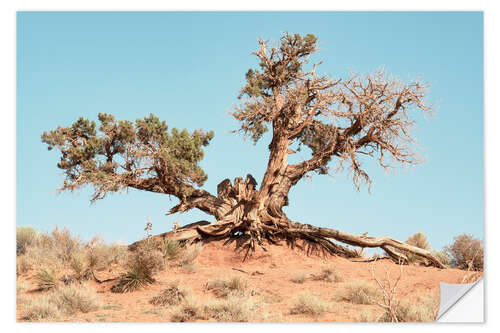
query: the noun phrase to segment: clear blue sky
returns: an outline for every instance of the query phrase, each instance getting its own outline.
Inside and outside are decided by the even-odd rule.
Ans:
[[[216,135],[207,149],[202,165],[209,177],[203,188],[214,193],[219,181],[252,173],[258,181],[262,178],[267,161],[267,136],[256,146],[229,132],[239,126],[225,112],[238,103],[237,96],[248,68],[256,66],[256,59],[249,54],[257,48],[257,37],[278,40],[281,31],[304,34],[313,33],[319,38],[320,51],[314,59],[324,61],[317,71],[337,77],[345,77],[350,69],[364,74],[384,65],[386,71],[405,80],[420,75],[432,84],[429,99],[437,105],[435,117],[416,117],[418,124],[415,133],[426,159],[424,164],[387,174],[374,164],[366,164],[374,183],[371,194],[364,188],[358,193],[345,173],[330,177],[316,176],[311,180],[302,180],[292,191],[286,213],[295,220],[354,233],[368,232],[372,235],[388,235],[403,240],[419,230],[427,235],[433,247],[438,249],[451,242],[453,236],[466,232],[484,238],[483,154],[483,13],[399,13],[315,12],[263,13],[93,13],[18,13],[17,31],[17,225],[31,225],[44,232],[63,225],[86,240],[98,233],[109,241],[131,242],[143,237],[146,219],[153,221],[153,234],[170,230],[174,219],[183,224],[211,218],[198,210],[172,217],[164,214],[178,201],[173,197],[135,191],[113,195],[90,206],[90,189],[74,193],[55,194],[64,179],[56,165],[60,157],[56,151],[49,152],[39,138],[43,131],[69,125],[80,116],[95,120],[99,112],[113,113],[118,119],[134,120],[152,113],[167,121],[170,127],[214,130]]]

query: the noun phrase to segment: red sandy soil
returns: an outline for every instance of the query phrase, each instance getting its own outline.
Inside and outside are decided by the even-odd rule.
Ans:
[[[106,282],[99,284],[93,281],[89,284],[95,288],[105,307],[98,310],[64,317],[60,321],[72,322],[76,321],[91,322],[169,322],[172,309],[150,304],[150,299],[159,294],[172,282],[179,281],[179,288],[190,288],[202,301],[215,298],[213,294],[205,289],[206,282],[218,278],[229,280],[234,277],[242,277],[247,283],[252,297],[259,297],[260,303],[264,295],[269,301],[263,303],[262,310],[270,321],[303,322],[320,321],[359,321],[360,311],[368,311],[375,315],[381,313],[381,309],[375,305],[360,305],[339,301],[335,295],[342,284],[338,282],[315,281],[309,278],[302,285],[289,281],[297,272],[305,272],[308,276],[319,273],[325,266],[333,267],[343,277],[344,281],[359,279],[375,285],[369,270],[372,264],[376,276],[382,280],[388,271],[392,280],[398,276],[400,267],[388,259],[383,259],[373,262],[359,262],[359,258],[350,260],[338,257],[307,256],[305,252],[296,248],[292,249],[286,245],[278,246],[269,245],[266,252],[259,249],[243,263],[242,259],[245,254],[234,251],[235,244],[223,245],[223,242],[214,241],[206,244],[202,252],[195,261],[194,272],[188,273],[177,267],[169,268],[154,277],[158,281],[146,289],[123,294],[111,293],[110,289],[115,281]],[[402,267],[403,273],[397,289],[398,299],[413,299],[419,294],[439,293],[439,282],[454,283],[470,283],[481,275],[456,269],[441,269],[411,265]],[[336,310],[317,316],[290,314],[296,296],[306,291],[335,305]],[[30,297],[37,297],[43,293],[36,290],[36,285],[32,276],[24,276],[19,279],[29,285],[27,293]],[[118,276],[123,270],[119,267],[113,267],[108,271],[95,272],[100,280]],[[18,304],[17,309],[17,320],[22,322],[23,310]]]

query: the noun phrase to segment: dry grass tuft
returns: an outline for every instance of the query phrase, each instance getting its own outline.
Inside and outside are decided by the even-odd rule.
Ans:
[[[372,304],[372,299],[379,299],[380,295],[379,291],[371,284],[363,280],[353,280],[341,284],[337,293],[337,297],[341,300],[356,304]]]
[[[25,313],[22,319],[29,321],[39,321],[45,319],[54,319],[58,318],[61,314],[57,306],[52,302],[50,302],[48,298],[44,297],[39,297],[41,298],[34,299],[28,302]]]
[[[86,313],[90,311],[95,310],[101,306],[101,303],[98,299],[96,292],[86,284],[79,287],[75,285],[71,285],[59,288],[55,290],[48,296],[51,302],[53,302],[57,306],[59,310],[67,314],[73,314],[79,312]]]
[[[167,239],[162,241],[160,245],[160,249],[163,255],[166,260],[174,260],[178,258],[182,250],[180,243],[176,240]]]
[[[324,301],[320,298],[306,292],[301,294],[297,297],[295,301],[295,306],[291,310],[290,314],[309,314],[315,316],[317,316],[325,312],[330,311],[331,307],[328,303]]]
[[[204,311],[207,316],[214,319],[219,322],[248,322],[252,320],[254,312],[253,309],[255,304],[249,299],[242,299],[233,295],[226,298],[222,300],[215,300],[208,303],[204,305]]]
[[[299,273],[295,273],[290,280],[291,281],[295,283],[300,284],[304,283],[307,279],[307,274],[303,272],[297,272]]]
[[[27,256],[28,255],[22,254],[24,255],[18,255],[16,258],[16,275],[19,276],[27,273],[29,270],[33,268],[33,264],[32,263]]]
[[[435,294],[421,295],[417,296],[417,301],[410,302],[410,301],[401,302],[397,307],[395,313],[398,322],[433,322],[436,318],[439,310],[440,302],[440,298],[438,293],[433,293]],[[378,320],[381,322],[389,322],[394,321],[389,311],[385,311]]]
[[[192,322],[201,319],[205,319],[201,303],[199,299],[193,296],[189,296],[184,298],[182,302],[178,307],[172,314],[170,318],[171,322]]]
[[[38,298],[32,299],[27,302],[25,314],[23,318],[24,320],[33,321],[44,320],[42,319],[51,320],[59,318],[63,314],[74,314],[78,312],[86,313],[90,311],[98,309],[101,305],[96,293],[92,288],[87,285],[77,287],[74,285],[70,285],[55,289],[48,293]]]
[[[179,289],[177,283],[172,283],[168,288],[164,290],[157,296],[153,297],[149,302],[154,305],[169,306],[173,306],[178,305],[190,294],[187,290]]]
[[[183,247],[181,252],[180,255],[180,259],[181,265],[184,264],[189,263],[193,263],[195,259],[199,256],[203,249],[203,244],[201,243],[196,243],[194,244],[188,244]]]
[[[235,277],[230,280],[215,279],[208,282],[205,287],[206,290],[212,290],[214,294],[218,297],[227,297],[231,295],[234,296],[243,296],[247,288],[247,285],[245,281],[238,277]]]
[[[311,274],[313,280],[329,282],[342,282],[343,280],[342,276],[333,268],[329,267],[324,267],[318,275]]]

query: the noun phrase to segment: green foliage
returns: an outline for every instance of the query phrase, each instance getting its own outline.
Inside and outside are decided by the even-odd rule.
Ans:
[[[137,119],[135,125],[129,121],[116,121],[113,115],[100,113],[98,117],[100,124],[97,128],[96,122],[80,118],[70,127],[59,127],[55,130],[44,132],[41,137],[42,141],[47,144],[49,150],[56,148],[61,152],[61,159],[57,166],[66,172],[62,190],[73,190],[84,185],[91,184],[95,187],[92,200],[103,199],[108,192],[115,192],[131,187],[162,193],[170,193],[174,183],[179,195],[189,195],[190,184],[203,185],[207,176],[198,164],[203,158],[204,154],[202,147],[207,146],[214,135],[212,131],[207,133],[199,129],[190,134],[186,129],[180,131],[174,127],[169,133],[167,124],[152,114],[142,119]],[[151,179],[148,183],[143,179]]]
[[[38,239],[38,233],[33,227],[27,226],[16,227],[16,255],[20,255],[25,253],[27,248],[35,244]]]
[[[280,39],[279,45],[274,47],[269,48],[264,41],[261,41],[261,49],[254,53],[260,58],[259,69],[249,69],[245,75],[246,84],[241,90],[239,98],[246,96],[249,100],[244,103],[233,115],[241,124],[240,131],[247,135],[256,143],[268,130],[266,123],[271,122],[272,118],[271,114],[276,111],[271,105],[272,97],[275,93],[273,90],[281,91],[283,87],[290,85],[304,74],[302,70],[303,65],[308,62],[308,57],[316,51],[316,45],[317,39],[314,35],[310,34],[303,37],[298,34],[291,35],[285,32]]]
[[[257,97],[268,96],[271,94],[270,89],[281,84],[285,84],[290,82],[297,78],[302,69],[302,65],[307,62],[307,57],[316,51],[316,45],[317,39],[314,35],[310,34],[303,37],[298,34],[291,35],[285,32],[281,37],[279,47],[274,49],[275,57],[271,58],[272,63],[261,61],[259,64],[260,69],[249,69],[245,76],[247,82],[246,86],[242,88],[240,96],[245,95],[249,97]]]

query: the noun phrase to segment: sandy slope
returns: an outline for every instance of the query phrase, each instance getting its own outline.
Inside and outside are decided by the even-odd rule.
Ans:
[[[64,317],[62,321],[152,322],[170,321],[171,309],[150,305],[149,300],[160,293],[170,282],[178,281],[181,288],[190,288],[202,301],[215,298],[213,294],[205,289],[207,281],[217,278],[229,279],[238,276],[243,278],[248,284],[249,296],[261,305],[259,314],[271,321],[358,321],[361,311],[369,311],[374,314],[380,313],[381,309],[373,305],[357,305],[339,301],[335,295],[337,290],[342,287],[342,283],[307,280],[302,284],[293,283],[289,279],[298,272],[311,274],[319,273],[323,267],[328,266],[335,268],[346,282],[353,279],[362,279],[374,285],[369,269],[372,264],[376,275],[382,278],[388,270],[391,279],[399,274],[399,266],[386,259],[370,263],[335,257],[324,258],[316,256],[308,256],[298,249],[291,249],[287,246],[267,246],[268,251],[257,250],[246,262],[242,263],[243,253],[234,252],[234,244],[223,246],[223,242],[211,242],[206,244],[201,254],[195,261],[194,272],[188,273],[177,267],[169,268],[156,276],[157,282],[147,289],[125,294],[117,294],[109,292],[113,281],[100,284],[95,282],[91,283],[105,305],[102,309],[69,317]],[[399,299],[413,299],[417,293],[439,292],[439,282],[460,283],[471,276],[470,272],[453,269],[442,270],[437,268],[414,266],[403,266],[403,275],[397,290]],[[296,296],[305,291],[333,304],[332,311],[316,317],[289,314]],[[103,279],[117,276],[123,270],[119,267],[112,267],[107,271],[96,272],[97,277]],[[40,296],[33,279],[30,275],[20,278],[30,285],[27,294],[31,297]],[[18,305],[17,319],[21,320],[24,310]]]

